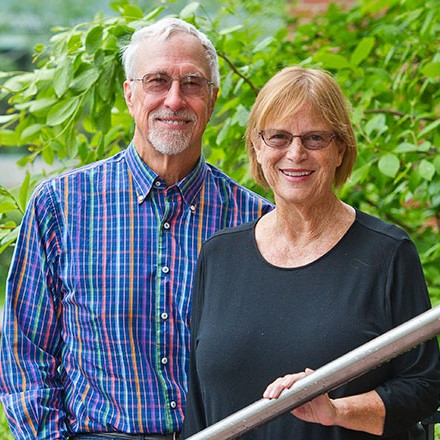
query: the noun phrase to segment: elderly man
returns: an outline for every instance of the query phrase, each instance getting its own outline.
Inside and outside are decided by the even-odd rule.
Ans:
[[[272,208],[266,200],[242,187],[216,168],[206,163],[201,152],[202,135],[214,109],[219,83],[218,63],[215,49],[205,35],[181,20],[165,19],[135,32],[122,57],[127,77],[123,87],[127,104],[135,123],[134,140],[125,150],[115,156],[46,181],[34,193],[24,217],[8,279],[1,357],[1,397],[13,434],[20,439],[90,439],[94,438],[175,439],[179,437],[184,413],[187,383],[192,276],[201,243],[218,230],[257,218]]]

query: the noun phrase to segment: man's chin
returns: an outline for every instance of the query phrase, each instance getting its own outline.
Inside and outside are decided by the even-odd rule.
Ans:
[[[182,145],[173,145],[172,143],[168,144],[160,143],[160,144],[151,142],[153,143],[151,143],[154,149],[158,152],[165,155],[177,155],[182,153],[188,148],[188,144]]]

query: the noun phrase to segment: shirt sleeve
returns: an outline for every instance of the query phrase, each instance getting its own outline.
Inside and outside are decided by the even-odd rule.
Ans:
[[[49,185],[39,187],[32,197],[24,216],[9,272],[7,282],[2,341],[0,356],[0,395],[13,436],[22,440],[39,439],[63,439],[67,438],[63,405],[63,388],[61,384],[59,371],[61,347],[61,327],[60,284],[56,276],[56,266],[58,261],[60,240],[58,222],[48,191]]]
[[[439,405],[440,383],[439,351],[437,342],[435,338],[399,356],[391,361],[393,378],[376,389],[385,404],[386,410],[384,437],[394,435],[408,428],[417,422],[433,413]],[[388,312],[394,327],[399,325],[424,312],[430,308],[430,302],[422,268],[415,246],[410,240],[403,240],[397,249],[388,273],[387,300]]]
[[[197,263],[194,279],[192,298],[191,336],[191,344],[190,361],[189,378],[188,380],[189,386],[185,411],[185,416],[183,430],[183,438],[187,438],[206,428],[207,425],[204,411],[202,394],[197,372],[196,351],[199,327],[202,313],[203,303],[203,274],[204,270],[203,261],[203,247]]]

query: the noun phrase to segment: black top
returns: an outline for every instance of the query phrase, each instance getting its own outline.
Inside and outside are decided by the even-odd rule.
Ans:
[[[221,231],[206,242],[199,257],[194,286],[192,325],[192,345],[189,390],[184,428],[185,438],[260,399],[267,385],[281,375],[303,371],[306,367],[316,369],[428,309],[430,304],[420,261],[415,246],[404,231],[357,210],[355,221],[343,238],[327,253],[310,264],[296,268],[282,268],[271,265],[261,256],[254,238],[255,221],[236,228]],[[384,401],[386,414],[384,438],[409,439],[408,431],[416,422],[435,411],[440,393],[439,353],[436,340],[431,340],[330,393],[332,398],[362,393],[375,389]],[[287,413],[245,435],[240,439],[265,440],[285,439],[306,440],[355,440],[379,438],[370,434],[304,422]]]

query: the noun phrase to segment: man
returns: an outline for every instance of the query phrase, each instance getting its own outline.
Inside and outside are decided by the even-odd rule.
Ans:
[[[34,439],[99,438],[176,439],[182,425],[187,385],[191,285],[194,267],[201,244],[217,230],[257,218],[272,208],[268,202],[237,184],[213,166],[206,164],[201,153],[202,135],[213,111],[219,84],[218,63],[215,50],[206,36],[187,23],[174,19],[165,19],[136,32],[122,56],[127,77],[124,87],[126,102],[136,125],[133,141],[126,150],[113,157],[49,180],[37,189],[25,214],[9,274],[1,355],[1,396],[13,435],[22,440]]]

